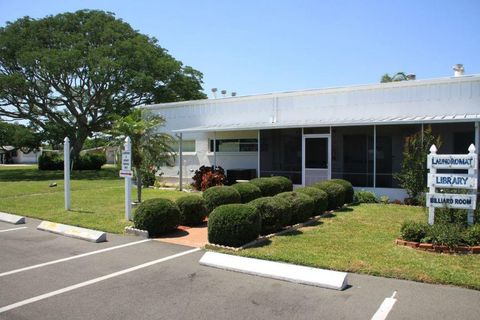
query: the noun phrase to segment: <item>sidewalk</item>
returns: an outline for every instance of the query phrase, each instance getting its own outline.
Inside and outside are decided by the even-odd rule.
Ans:
[[[177,244],[192,247],[204,247],[208,242],[207,225],[207,221],[205,223],[199,226],[191,227],[183,226],[179,226],[176,232],[174,232],[154,239],[158,241],[174,244]]]

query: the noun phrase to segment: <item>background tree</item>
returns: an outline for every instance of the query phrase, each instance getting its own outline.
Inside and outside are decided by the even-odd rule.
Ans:
[[[0,116],[5,116],[11,119],[25,119],[50,136],[46,139],[54,140],[69,136],[72,142],[73,157],[77,157],[87,137],[110,128],[112,114],[125,115],[129,114],[133,107],[144,104],[206,98],[205,94],[201,92],[202,76],[200,72],[177,61],[164,49],[158,45],[157,40],[141,34],[131,28],[129,24],[115,18],[113,14],[100,11],[83,10],[78,12],[60,14],[37,20],[27,16],[0,28]]]
[[[162,117],[140,109],[135,109],[132,113],[124,117],[116,116],[113,122],[113,127],[110,132],[115,139],[115,144],[119,146],[124,144],[124,141],[127,136],[131,138],[132,156],[132,163],[135,172],[137,188],[137,200],[141,203],[141,192],[143,183],[142,176],[144,173],[156,171],[156,168],[164,164],[173,165],[174,159],[174,152],[171,147],[174,142],[174,138],[167,134],[158,130],[166,123]]]
[[[23,152],[27,153],[40,148],[42,139],[40,134],[36,133],[33,129],[21,124],[15,123],[8,123],[4,121],[0,120],[0,149],[6,150],[5,147],[13,147],[14,150],[19,149]]]
[[[406,81],[410,80],[407,75],[403,72],[396,72],[398,73],[394,74],[391,76],[387,73],[384,74],[381,79],[381,83],[395,82],[400,81]]]
[[[410,136],[406,137],[404,146],[403,159],[400,172],[394,175],[394,178],[398,181],[400,186],[406,190],[410,198],[411,202],[418,204],[418,197],[427,190],[427,158],[431,145],[435,144],[439,149],[442,143],[440,136],[436,137],[433,134],[430,126],[424,129],[424,130],[422,138],[422,132],[418,132]]]

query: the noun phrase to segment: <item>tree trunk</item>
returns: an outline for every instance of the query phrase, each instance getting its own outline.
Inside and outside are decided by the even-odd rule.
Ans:
[[[142,189],[142,184],[141,171],[139,166],[136,166],[135,168],[136,172],[136,176],[137,192],[137,199],[138,203],[141,203]]]
[[[71,152],[72,166],[73,169],[73,163],[78,160],[80,155],[80,151],[82,150],[84,143],[88,136],[88,132],[80,129],[77,133],[71,146],[72,150]]]

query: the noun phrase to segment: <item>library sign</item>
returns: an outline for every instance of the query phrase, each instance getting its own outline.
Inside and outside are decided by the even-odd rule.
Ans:
[[[426,204],[429,209],[429,223],[433,225],[434,221],[435,208],[441,208],[443,207],[468,210],[468,223],[473,225],[473,211],[476,207],[476,196],[478,185],[478,156],[475,152],[475,148],[472,143],[468,150],[469,154],[451,155],[436,155],[437,148],[433,144],[430,150],[427,161],[427,166],[430,172],[428,175],[428,182],[429,192],[426,196]],[[468,174],[437,173],[437,169],[460,170],[468,170]],[[465,193],[437,193],[435,188],[448,189],[465,190]]]

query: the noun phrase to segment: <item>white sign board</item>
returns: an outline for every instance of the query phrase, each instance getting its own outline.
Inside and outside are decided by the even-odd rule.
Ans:
[[[474,175],[460,174],[447,174],[429,173],[428,176],[428,186],[440,188],[451,188],[466,189],[477,190],[477,179]]]
[[[122,177],[126,178],[125,177],[129,178],[133,177],[133,171],[129,170],[121,170],[119,174],[121,178]]]
[[[446,207],[460,209],[472,209],[472,210],[476,208],[476,195],[460,194],[433,193],[429,193],[425,196],[427,196],[427,206],[432,207],[439,208]]]
[[[122,171],[130,171],[131,169],[131,155],[130,151],[122,151]]]
[[[469,154],[449,155],[445,155],[429,154],[428,157],[427,167],[430,169],[434,168],[437,169],[476,169],[476,155]]]

